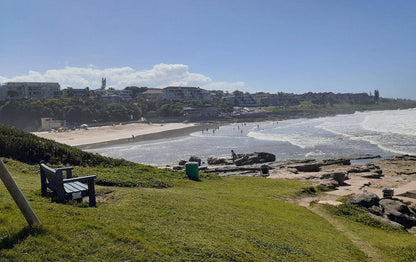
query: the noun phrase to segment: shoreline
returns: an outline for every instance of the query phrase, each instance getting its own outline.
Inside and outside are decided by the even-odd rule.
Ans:
[[[87,149],[93,149],[117,145],[147,141],[162,139],[179,137],[188,135],[194,132],[199,131],[204,128],[212,128],[213,124],[206,124],[202,123],[200,124],[195,124],[192,126],[182,128],[174,129],[163,131],[144,134],[135,136],[134,142],[132,142],[130,137],[128,138],[124,138],[112,140],[93,143],[78,145],[74,146],[82,150]]]
[[[132,143],[132,138],[134,135],[134,142],[137,142],[167,138],[183,136],[187,135],[193,132],[199,131],[204,128],[212,128],[221,124],[215,123],[174,123],[154,124],[132,123],[121,125],[111,125],[95,127],[92,127],[86,130],[82,129],[78,129],[73,131],[61,132],[32,132],[34,135],[68,145],[76,147],[80,149],[92,149],[120,144]]]
[[[96,127],[92,127],[87,130],[78,130],[60,133],[56,132],[32,132],[32,134],[61,143],[76,147],[80,149],[94,149],[116,145],[132,143],[132,135],[134,135],[134,142],[139,142],[178,137],[185,136],[190,134],[207,128],[210,129],[235,123],[272,121],[273,120],[280,121],[296,119],[310,119],[326,117],[334,117],[340,115],[350,115],[359,112],[384,111],[395,111],[390,109],[384,110],[372,110],[362,111],[358,110],[352,111],[346,111],[335,113],[331,111],[325,112],[308,112],[308,115],[303,112],[295,112],[278,114],[271,114],[265,117],[253,116],[238,118],[217,120],[196,122],[187,123],[173,122],[147,124],[143,123],[127,123],[123,125],[109,125]],[[272,115],[275,117],[269,117]]]

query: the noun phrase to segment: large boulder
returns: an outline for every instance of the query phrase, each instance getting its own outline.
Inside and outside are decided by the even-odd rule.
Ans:
[[[362,194],[356,195],[351,198],[347,200],[347,203],[364,207],[369,208],[375,205],[375,206],[379,205],[380,199],[376,194],[372,193],[364,193]]]
[[[337,185],[341,185],[345,183],[343,182],[349,178],[345,172],[334,172],[332,173],[328,173],[321,176],[321,179],[328,179],[336,181],[339,184]]]
[[[314,163],[310,164],[304,164],[292,166],[298,171],[301,172],[319,172],[321,169],[321,164],[317,163]]]
[[[276,158],[274,154],[263,152],[254,152],[256,153],[248,154],[238,154],[237,157],[234,162],[236,166],[247,165],[258,164],[263,163],[272,162],[276,160]]]
[[[201,158],[200,158],[196,156],[192,156],[189,158],[189,162],[197,162],[200,167],[202,161]]]
[[[388,218],[389,219],[402,225],[407,228],[410,228],[416,226],[416,214],[405,204],[401,201],[396,199],[383,199],[380,201],[380,205],[383,211],[383,216]]]
[[[207,163],[210,165],[223,165],[232,164],[232,160],[227,159],[223,158],[219,158],[211,157],[207,159]]]
[[[260,163],[273,162],[276,160],[276,156],[273,154],[265,152],[256,152],[253,154],[256,154],[260,162]]]

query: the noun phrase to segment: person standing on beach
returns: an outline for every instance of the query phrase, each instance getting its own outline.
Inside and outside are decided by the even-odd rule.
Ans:
[[[237,159],[237,154],[232,150],[231,149],[232,158],[233,162]]]
[[[135,138],[134,134],[133,136],[132,134],[132,142],[134,142]]]

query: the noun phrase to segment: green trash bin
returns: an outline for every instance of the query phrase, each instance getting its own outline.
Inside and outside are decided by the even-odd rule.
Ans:
[[[189,162],[185,164],[185,167],[186,173],[189,179],[197,181],[199,180],[199,166],[197,162]]]

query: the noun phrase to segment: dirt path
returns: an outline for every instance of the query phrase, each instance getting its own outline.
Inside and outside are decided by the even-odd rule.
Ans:
[[[370,260],[379,262],[390,261],[380,254],[380,252],[366,241],[362,239],[358,236],[352,232],[347,229],[344,225],[320,209],[319,206],[313,205],[311,207],[310,203],[315,200],[320,201],[322,200],[327,201],[334,201],[334,196],[329,195],[322,195],[315,197],[310,197],[304,198],[299,200],[298,204],[307,208],[316,214],[320,216],[326,220],[336,229],[342,234],[352,241],[354,245],[364,253],[365,253]]]

